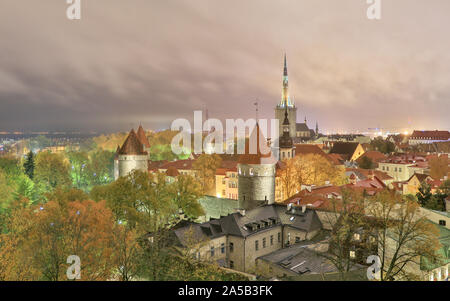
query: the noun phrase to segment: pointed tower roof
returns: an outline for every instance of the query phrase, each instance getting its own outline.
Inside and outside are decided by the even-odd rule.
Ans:
[[[241,164],[274,164],[278,161],[274,157],[271,151],[269,146],[267,144],[266,139],[260,128],[258,123],[257,123],[245,145],[245,152],[239,156],[238,163]]]
[[[135,133],[134,129],[132,129],[129,134],[119,151],[119,155],[148,155],[146,154],[148,153],[143,150],[143,145],[139,140],[136,133]]]
[[[287,63],[286,53],[285,52],[284,59],[284,71],[283,75],[286,76],[288,76]]]
[[[114,159],[118,159],[119,154],[120,150],[120,146],[118,144],[114,157]]]
[[[144,147],[145,148],[150,148],[150,145],[148,139],[142,126],[143,125],[139,125],[138,131],[137,132],[137,136],[139,140]]]

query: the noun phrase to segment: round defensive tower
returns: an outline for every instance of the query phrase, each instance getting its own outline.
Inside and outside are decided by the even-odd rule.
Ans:
[[[240,209],[250,210],[262,203],[271,204],[275,203],[275,177],[277,160],[273,156],[264,136],[260,130],[258,123],[246,143],[245,149],[245,153],[239,157],[238,166],[238,197]]]

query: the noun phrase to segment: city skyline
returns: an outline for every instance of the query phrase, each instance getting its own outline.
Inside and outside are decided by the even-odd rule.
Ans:
[[[448,118],[450,90],[450,64],[449,43],[441,29],[450,25],[445,13],[450,7],[448,2],[397,1],[383,4],[382,20],[370,22],[365,15],[366,1],[349,0],[338,4],[333,1],[247,1],[243,2],[199,1],[195,3],[182,2],[138,1],[134,4],[102,0],[84,5],[81,21],[68,21],[65,15],[66,3],[59,1],[28,4],[26,9],[16,1],[7,0],[0,14],[0,35],[6,42],[0,55],[0,131],[126,131],[140,123],[152,130],[168,128],[175,118],[192,118],[194,110],[208,110],[210,118],[254,118],[254,101],[258,99],[261,118],[274,118],[273,109],[281,99],[283,55],[287,52],[290,95],[298,108],[297,119],[302,121],[306,117],[311,128],[318,122],[322,132],[362,132],[370,128],[381,128],[389,131],[450,129]]]

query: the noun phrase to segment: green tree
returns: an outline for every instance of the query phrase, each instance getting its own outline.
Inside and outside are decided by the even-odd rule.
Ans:
[[[419,203],[421,207],[426,207],[429,202],[431,199],[432,198],[431,187],[429,184],[424,181],[425,182],[422,182],[418,189],[416,196]]]
[[[40,152],[36,157],[35,171],[34,178],[35,182],[39,187],[40,193],[50,192],[51,191],[58,186],[70,186],[71,182],[69,171],[69,164],[65,161],[63,156],[59,154],[54,154],[47,152]]]
[[[376,138],[372,140],[370,144],[372,148],[372,149],[377,150],[385,154],[387,154],[391,153],[395,151],[395,144],[390,141],[386,140],[381,137],[376,137]]]
[[[23,165],[25,174],[32,180],[34,176],[34,170],[35,166],[34,161],[34,155],[32,151],[30,151],[27,155],[25,159],[25,161]]]
[[[94,186],[107,184],[112,182],[114,178],[114,152],[103,150],[97,150],[90,153],[90,157],[89,162],[87,166],[88,188],[89,189]]]
[[[203,195],[204,194],[215,195],[215,178],[216,170],[222,165],[222,160],[220,156],[216,154],[202,154],[198,158],[193,165],[194,170],[196,171],[196,175],[199,179],[201,185]]]
[[[373,161],[369,158],[367,156],[363,156],[359,163],[359,167],[363,169],[373,169],[374,167]]]
[[[79,189],[86,189],[88,185],[88,180],[89,176],[88,175],[87,166],[89,162],[89,158],[88,153],[83,151],[78,152],[68,152],[66,155],[69,160],[70,164],[70,175],[72,180],[73,186]]]

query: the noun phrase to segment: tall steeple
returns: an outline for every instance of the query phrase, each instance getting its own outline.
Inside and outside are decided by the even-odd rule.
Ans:
[[[284,64],[283,79],[282,98],[280,104],[281,107],[283,107],[287,106],[292,107],[293,105],[291,101],[289,96],[288,85],[288,77],[287,62],[286,53],[284,56]]]
[[[318,120],[317,122],[316,120],[316,137],[319,133]]]

